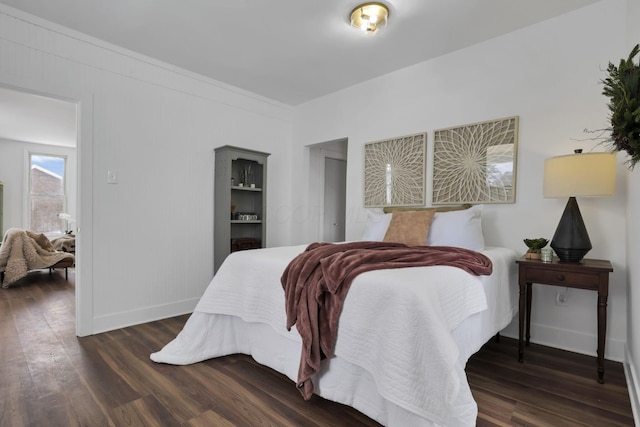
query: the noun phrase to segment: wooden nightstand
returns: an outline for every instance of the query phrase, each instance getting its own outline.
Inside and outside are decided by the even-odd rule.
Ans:
[[[578,263],[561,262],[555,256],[552,263],[544,263],[539,260],[524,259],[524,257],[517,260],[519,267],[519,361],[523,363],[524,351],[523,337],[526,324],[526,345],[528,346],[530,342],[531,308],[532,300],[532,284],[534,283],[598,291],[597,305],[598,315],[598,336],[597,361],[598,383],[604,383],[604,357],[606,333],[606,318],[609,278],[609,273],[613,271],[610,261],[604,260],[584,259]]]

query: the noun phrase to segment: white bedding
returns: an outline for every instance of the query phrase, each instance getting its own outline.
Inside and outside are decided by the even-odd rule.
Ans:
[[[464,366],[469,356],[478,350],[484,342],[508,324],[516,313],[515,252],[502,248],[488,248],[482,252],[492,260],[495,269],[491,276],[473,276],[456,267],[437,266],[371,271],[358,276],[354,281],[346,298],[341,316],[334,357],[324,363],[323,371],[314,378],[316,393],[326,398],[350,405],[385,425],[431,425],[454,426],[475,425],[477,408],[467,384]],[[296,330],[287,331],[283,291],[279,279],[287,264],[307,246],[295,246],[236,252],[227,258],[212,281],[181,333],[160,351],[151,355],[153,361],[176,364],[187,364],[234,353],[250,354],[258,361],[296,380],[300,354],[300,338]]]

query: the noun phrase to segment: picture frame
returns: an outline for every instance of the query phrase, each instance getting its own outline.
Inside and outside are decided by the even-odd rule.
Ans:
[[[432,205],[455,204],[466,204],[515,203],[516,189],[517,151],[519,116],[513,116],[504,118],[463,125],[434,131],[432,181]]]
[[[392,206],[425,206],[426,156],[426,149],[427,133],[422,133],[415,134],[366,143],[364,147],[364,208]]]

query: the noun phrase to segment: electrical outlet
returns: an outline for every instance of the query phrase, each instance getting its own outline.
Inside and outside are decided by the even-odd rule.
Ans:
[[[568,300],[567,289],[563,290],[558,290],[556,294],[556,305],[559,306],[567,306],[568,304]]]

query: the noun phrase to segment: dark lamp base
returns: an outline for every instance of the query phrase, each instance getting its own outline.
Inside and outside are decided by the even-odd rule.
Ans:
[[[554,245],[552,241],[551,246],[554,250],[560,261],[577,263],[581,261],[585,255],[589,252],[590,248],[588,249],[563,248],[560,248]]]
[[[562,216],[552,240],[551,245],[560,260],[566,262],[578,262],[591,250],[592,246],[584,223],[575,197],[570,197],[568,201]]]

